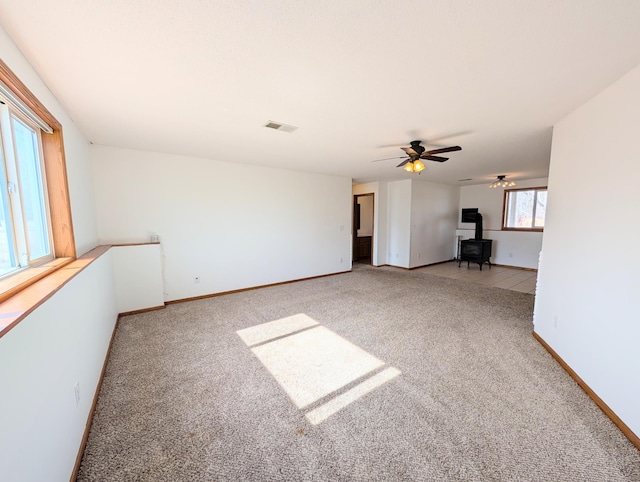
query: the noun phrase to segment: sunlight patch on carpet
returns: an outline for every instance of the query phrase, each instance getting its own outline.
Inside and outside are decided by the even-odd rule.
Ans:
[[[272,375],[298,408],[303,410],[325,398],[330,399],[306,413],[308,420],[314,425],[320,423],[330,416],[399,375],[400,371],[392,367],[379,371],[386,363],[348,341],[322,325],[305,314],[299,314],[238,331],[237,333]],[[364,379],[343,393],[334,393],[361,379]]]
[[[385,363],[352,344],[323,326],[319,326],[251,349],[252,351],[278,381],[298,408],[302,409],[353,381],[382,366]]]
[[[394,367],[389,367],[358,384],[352,388],[320,406],[306,413],[306,417],[312,424],[317,425],[335,413],[394,378],[402,373]]]
[[[236,332],[247,345],[251,346],[271,340],[313,326],[318,325],[318,322],[303,313],[291,316],[245,329]]]

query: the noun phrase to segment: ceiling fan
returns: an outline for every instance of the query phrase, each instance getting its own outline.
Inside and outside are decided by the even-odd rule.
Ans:
[[[376,160],[371,162],[377,162],[387,160],[403,158],[405,160],[395,167],[404,167],[404,171],[421,173],[420,172],[425,169],[424,163],[420,160],[423,159],[439,162],[444,162],[448,160],[448,158],[435,155],[449,152],[458,151],[462,149],[460,146],[454,146],[425,151],[425,147],[421,145],[421,140],[415,140],[410,142],[410,147],[401,147],[408,157],[401,156]]]

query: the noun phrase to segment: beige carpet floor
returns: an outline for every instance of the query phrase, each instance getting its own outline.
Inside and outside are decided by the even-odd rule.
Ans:
[[[532,336],[533,295],[429,275],[423,271],[358,266],[350,273],[168,306],[165,310],[123,317],[119,324],[78,479],[84,481],[506,481],[640,481],[640,454]]]

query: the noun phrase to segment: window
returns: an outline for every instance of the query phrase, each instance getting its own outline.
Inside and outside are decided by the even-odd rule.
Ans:
[[[530,188],[505,190],[503,230],[519,230],[542,231],[544,227],[547,202],[547,187]]]
[[[0,59],[0,117],[0,301],[7,299],[76,257],[68,188],[62,127],[58,121],[39,100]]]
[[[34,124],[10,107],[8,101],[0,96],[0,164],[0,278],[20,269],[40,264],[53,258],[52,242],[47,198],[40,129]]]

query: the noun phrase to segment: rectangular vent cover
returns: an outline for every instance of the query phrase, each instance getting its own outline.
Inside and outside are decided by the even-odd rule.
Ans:
[[[297,127],[280,123],[272,121],[269,121],[265,126],[265,127],[290,133],[296,131]]]

